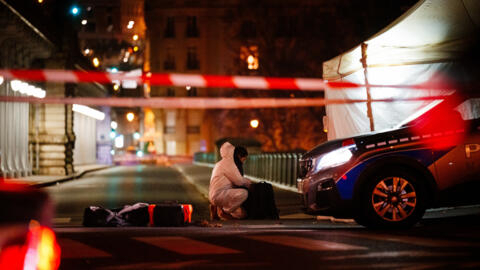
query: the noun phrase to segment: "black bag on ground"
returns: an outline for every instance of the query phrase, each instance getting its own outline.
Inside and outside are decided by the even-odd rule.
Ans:
[[[107,209],[101,207],[95,206],[92,206],[85,208],[84,212],[83,221],[83,225],[87,227],[102,227],[117,226],[117,225],[113,219],[109,218],[113,213],[113,212]]]
[[[278,210],[275,203],[273,188],[271,184],[266,182],[261,182],[252,184],[249,190],[249,194],[247,199],[242,205],[245,209],[247,211],[248,219],[279,219]]]
[[[154,226],[171,227],[184,226],[185,224],[184,213],[183,209],[181,205],[177,203],[165,203],[161,204],[156,204],[153,213],[153,220]]]

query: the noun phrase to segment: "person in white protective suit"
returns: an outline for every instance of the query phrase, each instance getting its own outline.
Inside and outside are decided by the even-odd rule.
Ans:
[[[227,142],[221,146],[220,150],[221,160],[217,162],[212,172],[209,189],[209,199],[211,204],[210,208],[211,214],[211,218],[214,219],[218,216],[222,219],[241,219],[246,217],[247,215],[246,211],[241,206],[244,201],[248,198],[248,188],[251,184],[251,181],[243,177],[243,172],[242,163],[245,161],[248,154],[243,147],[236,148],[244,151],[236,151],[236,149],[233,145]],[[235,153],[238,154],[236,158],[234,157]]]

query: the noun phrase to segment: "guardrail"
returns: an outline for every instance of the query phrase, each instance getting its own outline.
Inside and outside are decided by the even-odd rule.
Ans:
[[[300,153],[264,153],[260,154],[250,154],[247,159],[244,165],[244,172],[247,177],[253,177],[258,179],[272,182],[291,187],[296,187],[296,181],[299,170],[299,160],[302,154]],[[194,162],[213,164],[216,162],[214,153],[209,153],[199,152],[194,154]]]

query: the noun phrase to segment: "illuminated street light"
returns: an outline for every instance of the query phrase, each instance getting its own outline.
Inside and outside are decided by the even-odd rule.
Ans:
[[[89,55],[91,52],[92,51],[88,48],[87,47],[84,51],[84,55]]]
[[[137,157],[143,157],[143,152],[140,150],[139,149],[136,153]]]
[[[92,62],[94,66],[95,67],[99,67],[100,63],[99,59],[96,57],[92,60]]]
[[[113,87],[114,91],[118,91],[120,89],[120,85],[118,84],[114,84]]]
[[[115,139],[116,135],[116,132],[115,131],[111,131],[109,136],[110,136],[111,139]]]
[[[250,126],[253,128],[257,128],[259,125],[259,120],[255,119],[254,119],[250,121]]]
[[[191,90],[191,86],[189,85],[187,85],[186,88],[187,91],[190,91]]]
[[[135,117],[134,113],[130,112],[128,113],[127,113],[126,117],[129,122],[132,122],[133,121]]]
[[[132,38],[135,42],[136,41],[140,38],[139,37],[136,33],[135,36],[134,34]]]
[[[117,129],[118,125],[116,121],[111,121],[111,128],[113,129]]]
[[[133,138],[136,140],[140,139],[141,136],[139,132],[135,132],[133,135]]]
[[[72,109],[74,111],[93,118],[101,121],[105,118],[105,114],[102,112],[94,109],[87,106],[77,104],[73,104]]]
[[[81,22],[82,25],[86,25],[88,21],[85,19],[84,18]]]
[[[123,135],[120,135],[116,137],[114,143],[115,143],[115,147],[118,148],[123,148],[124,146],[124,139]]]
[[[42,0],[38,0],[38,3],[41,4],[45,1]]]
[[[136,52],[140,49],[139,48],[138,46],[134,46],[133,51]]]

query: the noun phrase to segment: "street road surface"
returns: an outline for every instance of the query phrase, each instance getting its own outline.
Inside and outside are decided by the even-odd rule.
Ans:
[[[218,223],[206,223],[177,228],[136,227],[132,228],[86,228],[79,226],[84,207],[91,205],[111,207],[138,202],[160,202],[164,200],[176,200],[193,203],[198,211],[195,220],[200,221],[208,214],[206,200],[176,170],[169,168],[137,166],[133,167],[119,167],[90,174],[81,179],[65,183],[47,189],[58,204],[56,230],[62,250],[61,269],[248,269],[459,269],[480,269],[480,217],[478,213],[461,217],[435,218],[427,219],[413,229],[398,231],[371,231],[352,223],[338,223],[313,219],[266,221],[233,221]]]

